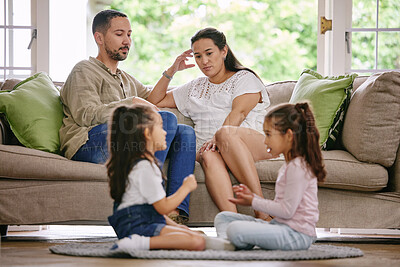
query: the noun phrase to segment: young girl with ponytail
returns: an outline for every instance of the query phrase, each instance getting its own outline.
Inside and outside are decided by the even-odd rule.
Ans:
[[[255,194],[246,186],[241,184],[232,188],[237,197],[229,199],[233,203],[241,205],[250,206],[254,209],[274,216],[273,220],[269,222],[245,215],[225,211],[217,214],[214,224],[219,237],[228,238],[237,249],[250,249],[256,246],[270,250],[307,250],[316,238],[315,228],[319,217],[317,193],[318,189],[318,182],[323,182],[326,176],[319,144],[319,135],[311,109],[307,103],[300,103],[296,104],[282,104],[270,109],[265,118],[264,126],[266,150],[277,158],[280,154],[284,154],[285,162],[279,171],[275,187],[275,200],[264,199]]]
[[[119,239],[111,249],[116,251],[135,255],[135,250],[164,249],[197,250],[211,249],[218,250],[231,250],[235,248],[225,239],[206,236],[191,230],[186,225],[179,225],[166,216],[178,206],[190,192],[196,189],[197,185],[194,175],[189,175],[184,179],[182,184],[174,194],[167,196],[163,186],[163,176],[154,153],[163,150],[167,147],[166,138],[166,132],[163,128],[163,121],[161,115],[150,106],[137,104],[133,106],[120,106],[114,110],[109,126],[108,146],[110,156],[106,164],[109,180],[110,194],[114,201],[114,214],[108,218],[110,224],[114,229]]]

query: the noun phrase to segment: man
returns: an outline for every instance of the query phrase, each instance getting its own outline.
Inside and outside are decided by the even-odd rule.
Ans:
[[[68,159],[103,164],[108,159],[107,136],[107,122],[114,108],[120,105],[128,105],[140,103],[152,106],[157,109],[152,103],[146,100],[151,96],[152,91],[130,75],[118,68],[119,61],[126,60],[131,44],[131,26],[126,14],[113,10],[105,10],[98,13],[93,20],[92,31],[98,47],[98,54],[96,58],[91,57],[76,64],[67,79],[60,93],[65,115],[60,131],[61,149]],[[167,196],[173,194],[180,186],[184,178],[193,172],[195,159],[195,137],[194,130],[189,126],[177,124],[177,120],[174,114],[166,111],[160,111],[163,121],[164,128],[167,132],[167,149],[156,153],[156,157],[162,165],[168,155],[170,159],[167,184]],[[189,197],[169,216],[179,222],[184,222],[188,220]],[[164,74],[160,80],[172,78]]]

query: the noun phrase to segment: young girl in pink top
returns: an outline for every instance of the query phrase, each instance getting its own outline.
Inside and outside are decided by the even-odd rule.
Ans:
[[[247,186],[241,184],[233,187],[236,198],[228,199],[233,203],[241,205],[250,206],[256,210],[272,215],[274,219],[269,222],[246,215],[224,211],[217,215],[214,222],[218,236],[229,239],[237,249],[250,249],[258,245],[261,249],[278,250],[307,250],[316,238],[315,228],[319,217],[317,192],[318,188],[318,182],[323,182],[326,176],[319,144],[319,133],[315,125],[314,117],[307,102],[296,104],[285,104],[279,105],[269,110],[265,118],[264,125],[266,150],[274,157],[278,157],[282,153],[285,158],[285,163],[279,171],[275,187],[275,200],[264,199],[251,192]]]

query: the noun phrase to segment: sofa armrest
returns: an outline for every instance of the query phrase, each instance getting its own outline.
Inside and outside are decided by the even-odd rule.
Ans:
[[[394,162],[393,166],[390,167],[389,172],[388,190],[392,192],[399,192],[400,194],[400,145],[399,145],[395,162]]]

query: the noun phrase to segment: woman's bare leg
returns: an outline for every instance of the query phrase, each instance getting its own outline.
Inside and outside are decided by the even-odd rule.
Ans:
[[[265,137],[260,133],[252,129],[248,128],[229,126],[225,126],[217,131],[216,138],[217,146],[224,161],[235,177],[239,182],[245,184],[256,194],[263,197],[260,181],[255,165],[255,161],[271,158],[271,155],[266,150],[264,143]],[[266,219],[267,215],[259,212],[255,212],[257,217]]]
[[[204,152],[197,157],[202,167],[205,174],[205,181],[207,189],[214,202],[220,211],[228,211],[237,212],[237,206],[227,200],[233,197],[232,185],[229,174],[224,161],[219,152],[209,150]]]
[[[150,238],[150,249],[176,249],[193,250],[200,251],[205,249],[205,238],[201,235],[188,229],[185,229],[178,227],[166,225],[161,231],[159,236],[154,236]]]

